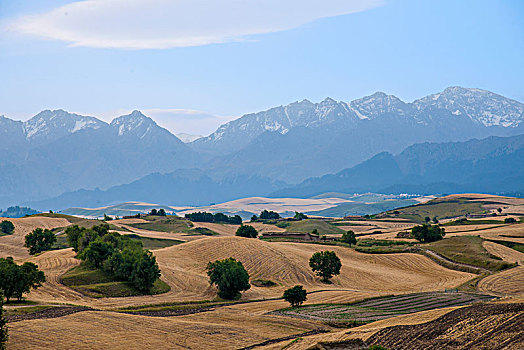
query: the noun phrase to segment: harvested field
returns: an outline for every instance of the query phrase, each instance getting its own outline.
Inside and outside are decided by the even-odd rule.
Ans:
[[[467,305],[475,302],[491,300],[493,296],[467,293],[454,293],[433,292],[429,293],[423,293],[409,294],[394,296],[381,297],[350,304],[328,304],[314,305],[297,308],[289,308],[276,312],[288,316],[332,322],[348,322],[355,321],[359,323],[368,323],[400,315],[435,309]]]
[[[513,296],[524,296],[524,266],[518,266],[508,270],[489,276],[481,280],[478,284],[478,289],[483,292],[504,296],[508,295]]]
[[[524,345],[524,304],[520,303],[513,304],[481,304],[458,309],[450,312],[430,322],[414,326],[399,326],[391,327],[378,331],[367,340],[367,344],[379,344],[388,348],[401,349],[421,349],[434,350],[447,348],[460,349],[522,349]]]
[[[501,244],[496,243],[488,241],[483,242],[483,246],[489,253],[499,257],[503,260],[510,263],[517,263],[522,264],[524,261],[524,254],[514,249],[505,246]]]
[[[25,236],[38,227],[48,229],[69,226],[70,222],[62,218],[50,218],[37,216],[35,217],[18,218],[8,219],[15,225],[15,230],[13,234],[0,237],[0,257],[4,257],[11,256],[15,259],[25,259],[30,257],[27,249],[23,246],[25,242]]]
[[[308,321],[266,316],[254,316],[241,312],[216,310],[212,312],[178,317],[150,317],[110,312],[90,311],[80,312],[48,321],[39,319],[22,321],[10,324],[10,336],[9,349],[42,349],[46,348],[61,349],[137,349],[161,349],[165,348],[176,349],[209,349],[214,348],[233,349],[280,337],[298,334],[318,328],[318,324]],[[46,335],[36,337],[35,334]]]

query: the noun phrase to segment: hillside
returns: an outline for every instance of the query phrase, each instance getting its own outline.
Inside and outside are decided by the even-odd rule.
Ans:
[[[425,194],[461,192],[522,193],[524,186],[524,169],[517,165],[524,162],[524,135],[508,137],[490,137],[479,140],[475,139],[464,142],[438,143],[425,143],[412,145],[397,155],[386,153],[380,153],[366,161],[337,173],[309,179],[295,186],[274,192],[274,196],[289,196],[293,197],[311,196],[326,192],[342,192],[347,193],[369,191],[384,193],[418,193]]]

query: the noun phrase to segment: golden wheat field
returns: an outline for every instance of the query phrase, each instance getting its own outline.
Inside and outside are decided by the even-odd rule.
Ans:
[[[445,314],[446,309],[428,311],[389,319],[340,332],[316,321],[274,315],[267,313],[289,306],[283,299],[266,300],[280,297],[285,289],[298,284],[303,285],[310,293],[305,304],[334,303],[347,303],[381,295],[440,290],[456,287],[475,277],[473,274],[446,269],[424,256],[410,253],[394,254],[364,254],[343,247],[283,242],[269,242],[232,236],[235,225],[202,224],[221,235],[192,240],[180,245],[154,250],[164,280],[172,289],[161,295],[109,298],[92,298],[71,290],[60,283],[60,276],[79,263],[71,249],[49,251],[31,258],[23,246],[23,236],[37,227],[55,228],[71,225],[64,219],[33,217],[13,220],[15,227],[15,235],[0,237],[0,256],[13,256],[19,261],[33,261],[45,272],[47,280],[43,286],[31,292],[29,299],[43,303],[61,303],[88,306],[100,311],[86,311],[51,319],[35,319],[9,323],[11,336],[8,349],[102,349],[109,348],[124,349],[135,348],[152,349],[167,348],[238,348],[277,338],[296,335],[319,328],[331,330],[330,333],[308,336],[290,345],[289,349],[304,349],[321,341],[345,340],[351,338],[367,338],[377,330],[390,325],[423,323]],[[252,302],[220,307],[210,311],[175,317],[156,317],[124,314],[110,311],[115,308],[138,305],[215,299],[217,290],[209,284],[205,269],[207,262],[232,257],[242,262],[252,279],[273,280],[277,285],[273,287],[253,287],[242,295],[243,301],[260,300]],[[500,295],[521,295],[524,272],[521,266],[487,277],[479,282],[479,290]],[[324,284],[309,270],[308,261],[313,252],[332,249],[340,258],[343,266],[340,275],[333,278],[333,284]],[[521,254],[496,243],[486,242],[485,246],[491,253],[509,261],[521,259]],[[180,238],[184,235],[136,229],[128,226],[133,233],[156,238]],[[291,341],[282,341],[262,348],[279,349]],[[276,226],[254,223],[258,230],[273,230]],[[132,222],[116,222],[123,227]]]

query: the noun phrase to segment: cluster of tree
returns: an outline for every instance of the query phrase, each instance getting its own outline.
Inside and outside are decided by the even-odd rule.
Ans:
[[[313,272],[315,272],[318,276],[322,278],[322,283],[330,283],[330,279],[335,275],[339,275],[342,264],[338,256],[332,251],[321,251],[313,254],[309,261],[309,264]]]
[[[249,225],[242,225],[237,229],[236,233],[236,237],[237,236],[248,238],[256,238],[258,235],[258,231],[253,227]]]
[[[56,235],[51,231],[47,229],[37,228],[25,236],[25,244],[24,246],[28,248],[31,255],[34,255],[51,249],[53,245],[56,241]]]
[[[281,218],[279,214],[277,212],[273,211],[264,210],[260,213],[259,218],[262,220],[274,220],[279,219]]]
[[[156,216],[165,216],[167,215],[164,209],[162,208],[158,209],[158,210],[153,208],[149,213],[149,215]]]
[[[233,258],[228,258],[223,260],[217,260],[214,262],[209,262],[206,269],[211,284],[215,284],[218,288],[218,294],[221,298],[231,300],[240,298],[240,292],[250,289],[249,279],[249,275],[243,266],[241,262],[237,261]]]
[[[504,219],[504,223],[516,223],[516,219],[511,217],[510,218],[506,218]]]
[[[343,233],[341,238],[340,241],[346,243],[350,245],[348,246],[355,245],[357,242],[355,233],[351,230],[348,231]]]
[[[88,229],[76,225],[68,227],[65,232],[70,246],[78,253],[77,257],[95,268],[101,268],[110,273],[118,279],[130,282],[139,290],[143,292],[149,292],[154,283],[160,276],[160,270],[155,258],[150,251],[144,249],[141,242],[115,232],[109,232],[109,224],[102,224]]]
[[[229,216],[222,213],[218,213],[214,214],[206,212],[197,212],[193,213],[185,214],[185,218],[191,221],[196,222],[204,222],[219,223],[238,224],[242,224],[242,219],[239,215]]]
[[[3,220],[0,224],[0,232],[4,234],[12,234],[14,231],[14,225],[11,221],[5,220]]]
[[[286,301],[290,303],[292,307],[296,307],[300,306],[303,302],[307,300],[307,291],[301,285],[297,285],[293,287],[288,289],[284,292],[283,297]]]
[[[4,211],[0,210],[0,217],[17,218],[23,217],[28,215],[32,215],[40,213],[39,211],[33,209],[28,207],[12,206],[13,207],[9,207]]]
[[[41,283],[45,282],[45,276],[43,272],[39,270],[36,264],[30,262],[26,262],[22,265],[17,265],[11,256],[6,258],[0,258],[0,287],[8,303],[12,297],[16,297],[18,301],[22,300],[24,294],[30,292],[31,288],[36,288],[42,285]]]
[[[445,229],[437,225],[432,225],[424,224],[422,225],[413,227],[411,231],[411,236],[419,241],[423,243],[427,243],[437,241],[442,239],[445,235]]]

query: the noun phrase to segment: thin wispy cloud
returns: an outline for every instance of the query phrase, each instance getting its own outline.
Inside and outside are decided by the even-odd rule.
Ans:
[[[68,4],[44,13],[17,18],[8,23],[8,28],[14,32],[66,42],[72,46],[103,48],[138,49],[161,49],[205,45],[246,40],[255,35],[288,30],[322,18],[344,15],[367,10],[381,5],[384,0],[147,0],[86,0]]]

